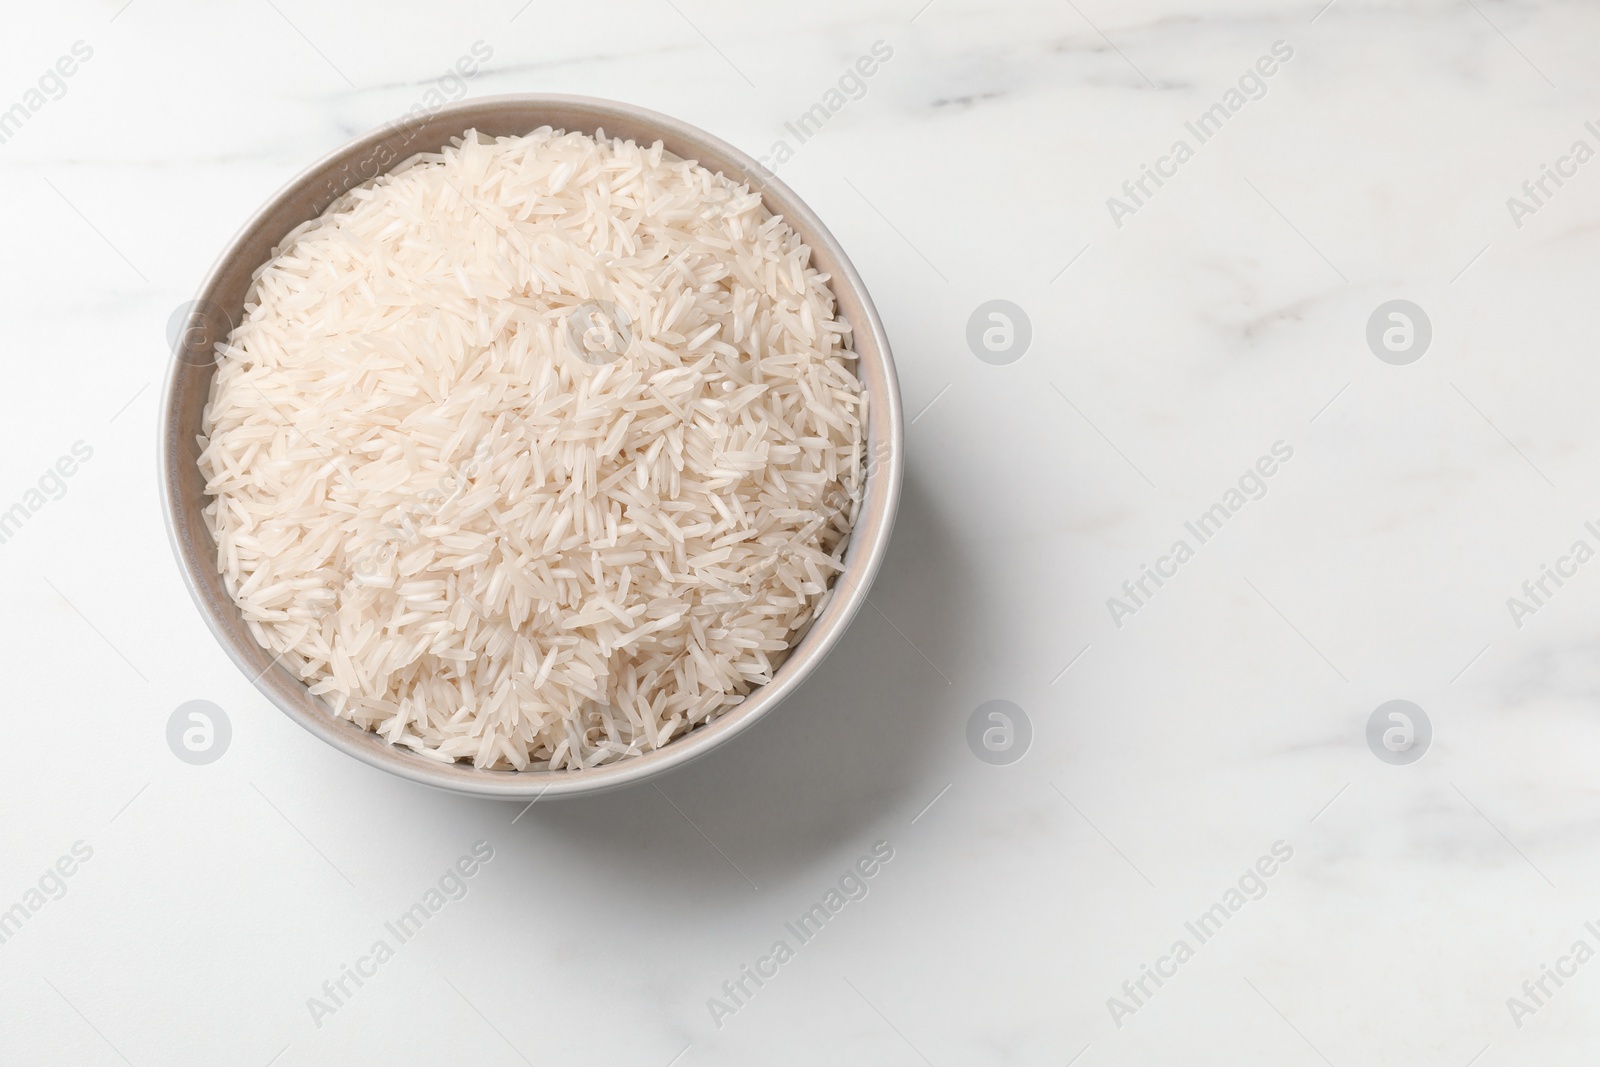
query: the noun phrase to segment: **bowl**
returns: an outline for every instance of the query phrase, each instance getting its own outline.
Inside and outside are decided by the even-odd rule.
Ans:
[[[836,240],[797,195],[747,154],[680,120],[626,104],[576,96],[518,95],[478,99],[407,117],[353,140],[304,170],[253,216],[222,253],[178,326],[160,419],[160,481],[167,531],[187,588],[214,636],[241,671],[286,715],[337,749],[405,779],[458,793],[513,801],[594,793],[643,781],[698,759],[753,725],[795,691],[837,643],[864,601],[887,548],[902,479],[903,416],[894,365],[882,326],[862,282]],[[610,765],[580,770],[488,770],[465,763],[443,763],[391,744],[333,713],[253,639],[216,571],[216,544],[203,518],[204,496],[197,441],[214,370],[214,348],[240,320],[254,273],[295,226],[316,217],[348,190],[371,180],[417,152],[436,151],[473,127],[486,136],[522,135],[544,125],[653,143],[759,191],[768,210],[782,215],[812,249],[812,263],[828,275],[841,314],[852,326],[858,374],[869,397],[865,495],[833,596],[770,680],[712,722],[695,728],[660,749]]]

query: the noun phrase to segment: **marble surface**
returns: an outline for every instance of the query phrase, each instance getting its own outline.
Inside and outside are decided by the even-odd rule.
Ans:
[[[8,382],[0,431],[0,507],[25,509],[0,549],[8,687],[0,791],[0,1062],[22,1064],[1039,1064],[1583,1064],[1600,1039],[1600,715],[1600,565],[1574,544],[1600,549],[1592,312],[1600,218],[1600,150],[1596,6],[1577,2],[1075,2],[642,0],[617,4],[84,0],[8,10],[0,106],[23,105],[0,149]],[[237,225],[302,165],[423,100],[520,91],[600,94],[668,111],[768,158],[828,223],[867,279],[895,345],[909,414],[908,481],[894,546],[867,610],[813,681],[753,733],[654,788],[522,810],[429,792],[353,762],[290,724],[224,659],[183,591],[160,524],[153,443],[167,324]],[[168,718],[192,699],[222,708],[232,740],[216,762],[193,767],[168,748]],[[1432,325],[1425,352],[1368,346],[1368,320],[1390,300],[1411,301]],[[1389,700],[1412,701],[1432,729],[1424,754],[1418,714],[1409,750],[1368,743],[1368,720]],[[790,929],[813,905],[837,903],[819,934]],[[880,42],[890,54],[858,86],[847,73]],[[491,54],[470,79],[446,74],[480,42]],[[979,714],[989,701],[1009,701],[1012,729]],[[386,926],[437,900],[420,930]]]

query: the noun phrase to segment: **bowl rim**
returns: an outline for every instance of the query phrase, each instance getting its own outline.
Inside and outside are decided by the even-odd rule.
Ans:
[[[184,385],[194,375],[212,376],[211,368],[187,363],[181,336],[170,351],[158,424],[158,468],[164,525],[185,586],[214,638],[255,687],[292,720],[337,749],[402,778],[455,793],[496,799],[533,801],[592,794],[639,783],[687,765],[750,728],[790,695],[835,646],[864,602],[888,548],[903,478],[903,410],[894,363],[884,328],[862,280],[835,237],[797,194],[747,153],[684,121],[621,101],[563,94],[509,94],[465,99],[427,112],[413,123],[424,130],[462,120],[447,137],[460,136],[494,111],[528,111],[528,131],[547,125],[587,132],[616,123],[648,130],[684,158],[714,157],[704,164],[758,190],[770,212],[783,215],[812,249],[813,262],[823,259],[842,312],[848,302],[859,377],[867,362],[880,387],[869,394],[866,487],[842,571],[834,578],[833,595],[772,678],[712,722],[694,728],[659,749],[612,764],[580,770],[485,770],[461,762],[444,763],[389,743],[352,722],[333,715],[276,657],[258,670],[266,654],[237,620],[231,627],[217,613],[224,610],[206,587],[202,574],[215,578],[215,559],[198,558],[184,535],[185,520],[194,522],[183,501],[182,485],[190,463],[178,417]],[[209,268],[190,308],[214,306],[211,297],[284,207],[319,183],[328,186],[328,172],[381,148],[408,125],[408,115],[350,139],[303,168],[252,213]],[[586,115],[583,126],[538,117],[551,111]],[[381,174],[417,151],[435,151],[445,143],[424,142],[375,172]],[[275,250],[288,229],[270,236]],[[340,194],[376,175],[339,187]],[[204,545],[216,552],[208,531]],[[254,260],[252,272],[270,260]],[[236,617],[239,609],[223,596]],[[672,145],[693,147],[688,154]]]

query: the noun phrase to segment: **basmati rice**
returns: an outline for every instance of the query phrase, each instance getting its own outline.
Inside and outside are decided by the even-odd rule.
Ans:
[[[579,770],[643,754],[718,716],[768,680],[828,601],[864,489],[865,396],[855,374],[849,329],[802,239],[749,188],[651,145],[542,127],[526,136],[481,139],[475,131],[352,192],[288,236],[256,275],[242,323],[219,348],[199,446],[220,575],[256,640],[307,683],[335,714],[435,759],[492,768]]]

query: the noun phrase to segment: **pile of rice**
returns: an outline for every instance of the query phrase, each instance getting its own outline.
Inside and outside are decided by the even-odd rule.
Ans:
[[[220,574],[254,636],[338,715],[433,758],[498,768],[589,768],[651,751],[726,710],[768,679],[829,599],[864,487],[865,400],[827,276],[810,267],[810,248],[748,188],[655,146],[542,128],[526,136],[482,140],[472,131],[443,152],[418,155],[292,232],[257,274],[242,323],[219,348],[199,445]]]

